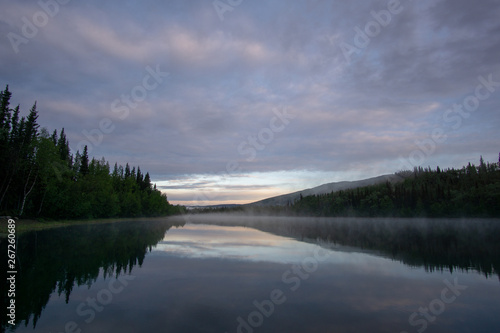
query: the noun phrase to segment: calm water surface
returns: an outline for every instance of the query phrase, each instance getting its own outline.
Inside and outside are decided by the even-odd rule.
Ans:
[[[18,303],[16,332],[325,332],[497,332],[500,324],[499,235],[499,221],[449,221],[324,219],[261,218],[216,216],[195,216],[187,218],[173,218],[162,221],[142,221],[65,228],[28,234],[19,238],[20,271],[16,299]]]

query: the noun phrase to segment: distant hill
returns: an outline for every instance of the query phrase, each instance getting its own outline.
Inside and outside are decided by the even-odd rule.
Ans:
[[[300,194],[304,197],[312,195],[325,194],[338,191],[373,185],[384,183],[388,181],[391,183],[397,183],[402,181],[405,179],[395,174],[389,174],[363,180],[355,181],[347,181],[328,183],[312,188],[274,197],[269,198],[246,205],[244,206],[286,206],[288,203],[293,204],[295,201],[300,199]]]
[[[221,204],[217,205],[211,205],[199,206],[201,205],[193,206],[187,206],[185,207],[189,210],[198,209],[207,209],[205,208],[214,209],[233,208],[241,206],[242,205],[236,204]]]

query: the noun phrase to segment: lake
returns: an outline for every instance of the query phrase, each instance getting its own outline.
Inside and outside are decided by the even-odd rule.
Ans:
[[[16,332],[355,332],[495,332],[500,325],[500,220],[450,220],[262,217],[219,215],[189,215],[162,219],[67,227],[24,234],[18,239],[18,271],[16,291]],[[2,328],[6,327],[5,315],[1,315]],[[7,243],[2,239],[2,249]]]

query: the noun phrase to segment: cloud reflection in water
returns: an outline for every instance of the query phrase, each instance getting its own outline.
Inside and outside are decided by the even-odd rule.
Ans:
[[[165,252],[171,255],[193,258],[216,258],[246,260],[257,262],[291,263],[299,261],[306,257],[311,255],[318,245],[299,242],[291,238],[278,236],[250,228],[207,225],[188,225],[184,227],[169,230],[165,237],[155,248],[155,252]]]

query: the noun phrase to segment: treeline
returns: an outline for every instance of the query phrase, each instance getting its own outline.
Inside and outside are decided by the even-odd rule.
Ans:
[[[158,216],[176,213],[181,207],[169,205],[166,195],[161,193],[151,182],[149,173],[143,174],[139,167],[131,169],[128,164],[124,167],[115,164],[113,170],[105,159],[89,159],[86,146],[82,152],[77,151],[75,155],[70,152],[69,143],[63,129],[58,134],[56,129],[51,133],[37,124],[38,114],[36,103],[32,107],[27,117],[20,117],[20,107],[10,108],[10,100],[12,95],[7,86],[5,90],[0,92],[0,167],[0,215],[10,215],[34,218],[51,218],[56,219]]]
[[[335,192],[329,194],[308,196],[302,198],[286,209],[300,215],[329,216],[359,216],[363,217],[386,216],[409,217],[500,217],[500,163],[485,163],[481,157],[479,166],[470,163],[461,169],[453,169],[441,170],[438,166],[434,171],[430,168],[415,168],[413,172],[409,171],[397,173],[405,179],[401,182],[393,184],[389,183]]]
[[[285,206],[267,206],[245,205],[234,207],[208,208],[201,208],[190,210],[192,214],[209,213],[249,213],[257,215],[284,215],[343,217],[500,217],[500,163],[485,163],[481,156],[479,166],[470,163],[460,169],[453,168],[444,170],[418,167],[411,171],[404,171],[396,173],[404,180],[394,183],[389,182],[369,186],[317,195],[305,196],[296,201]]]

